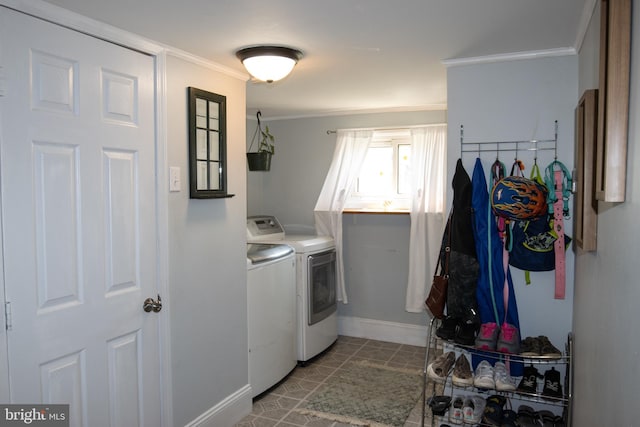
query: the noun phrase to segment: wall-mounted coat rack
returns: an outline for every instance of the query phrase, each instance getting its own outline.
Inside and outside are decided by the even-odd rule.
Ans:
[[[482,152],[494,152],[498,158],[501,152],[515,152],[517,159],[519,151],[533,151],[537,158],[537,151],[554,151],[554,159],[557,159],[558,120],[554,122],[554,139],[541,139],[505,141],[482,141],[476,142],[464,140],[464,126],[460,125],[460,147],[461,155],[465,153],[476,153],[479,157]]]

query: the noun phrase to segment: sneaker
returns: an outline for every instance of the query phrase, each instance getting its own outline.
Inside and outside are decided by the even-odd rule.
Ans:
[[[463,418],[465,424],[477,424],[481,422],[482,417],[486,403],[485,399],[479,396],[475,395],[465,399],[463,407]]]
[[[538,338],[534,337],[528,337],[521,341],[520,350],[520,355],[528,357],[538,357],[542,355],[541,350],[541,342]]]
[[[440,326],[436,330],[436,335],[440,338],[444,340],[448,340],[449,341],[454,339],[461,319],[455,317],[447,316],[441,322]]]
[[[556,347],[552,345],[548,338],[545,336],[538,336],[538,340],[540,343],[540,354],[542,357],[551,358],[557,359],[562,357],[562,353]]]
[[[516,389],[516,385],[514,381],[510,376],[507,370],[506,365],[502,362],[499,361],[495,363],[494,369],[494,373],[495,389],[501,391],[513,391]]]
[[[449,421],[454,424],[462,424],[464,421],[463,412],[464,400],[463,396],[458,395],[453,398],[449,412]]]
[[[482,360],[476,368],[474,382],[475,387],[479,388],[488,389],[495,389],[494,373],[494,369],[487,360]]]
[[[497,342],[500,331],[499,327],[496,323],[490,322],[492,323],[485,323],[480,326],[480,330],[476,338],[475,343],[475,348],[479,349],[492,351],[496,349]]]
[[[524,372],[523,377],[516,389],[516,391],[524,393],[535,394],[537,393],[537,379],[542,377],[538,372],[536,368],[532,366],[524,367]]]
[[[458,328],[454,338],[454,342],[461,345],[473,346],[477,335],[479,330],[479,322],[477,314],[475,310],[471,309],[468,315],[458,324]]]
[[[450,396],[438,395],[430,397],[427,401],[428,406],[430,407],[433,415],[438,416],[443,416],[449,407],[450,406],[451,398]]]
[[[468,360],[464,354],[461,354],[456,361],[454,367],[453,371],[452,380],[453,384],[460,387],[465,387],[472,386],[474,382],[473,379],[473,374]]]
[[[497,351],[504,353],[512,354],[516,354],[520,353],[520,337],[518,328],[512,325],[506,323],[502,325],[496,347]]]
[[[544,384],[542,394],[543,396],[561,399],[563,396],[562,387],[560,383],[560,373],[554,368],[550,368],[552,369],[546,371],[544,375]]]
[[[486,399],[486,405],[483,414],[481,422],[484,424],[492,426],[501,426],[503,414],[503,408],[506,402],[506,398],[502,396],[496,395],[492,395]]]
[[[453,365],[455,361],[455,354],[452,350],[435,359],[435,361],[428,365],[427,369],[427,373],[430,378],[439,382],[443,382],[448,376]]]

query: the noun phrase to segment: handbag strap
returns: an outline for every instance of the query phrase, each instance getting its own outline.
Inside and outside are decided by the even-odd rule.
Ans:
[[[445,276],[449,277],[449,261],[451,249],[452,219],[452,212],[449,217],[448,224],[448,231],[447,244],[445,247],[445,259],[444,272]]]
[[[451,249],[451,233],[452,215],[452,211],[448,218],[447,224],[445,228],[445,232],[447,233],[447,242],[445,246],[445,254],[444,267],[441,263],[442,259],[442,251],[439,251],[434,277],[438,275],[436,271],[440,270],[440,275],[448,277],[449,273],[449,257]]]

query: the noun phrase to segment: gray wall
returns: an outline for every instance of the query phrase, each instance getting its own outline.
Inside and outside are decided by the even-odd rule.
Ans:
[[[575,393],[574,426],[638,426],[638,418],[635,411],[637,398],[640,394],[640,331],[637,327],[638,305],[640,294],[637,277],[639,229],[637,223],[640,213],[640,190],[638,172],[640,168],[640,152],[637,147],[640,139],[640,129],[637,119],[640,115],[640,85],[637,78],[640,65],[640,8],[634,6],[632,20],[632,51],[628,154],[627,161],[627,187],[626,200],[623,204],[598,203],[597,238],[597,251],[588,253],[578,252],[576,258],[576,282],[574,316],[576,353],[575,358]],[[585,89],[598,88],[599,21],[599,11],[596,9],[580,53],[580,95]]]
[[[336,134],[327,134],[327,130],[370,127],[405,126],[446,122],[446,113],[442,111],[425,111],[350,115],[266,121],[272,133],[276,138],[276,154],[272,161],[272,170],[268,172],[248,172],[248,214],[275,214],[284,224],[314,225],[313,210],[331,161],[336,141]],[[425,325],[426,315],[405,312],[404,308],[408,273],[409,215],[344,214],[345,280],[350,304],[339,304],[338,315],[343,316],[419,325]],[[249,120],[247,126],[247,143],[249,146],[256,124],[255,120]]]
[[[571,170],[573,166],[574,128],[573,110],[577,101],[578,88],[577,84],[578,64],[577,55],[546,58],[454,66],[448,69],[448,133],[449,183],[453,172],[452,165],[460,155],[460,125],[464,125],[465,141],[504,141],[554,138],[554,119],[559,121],[558,148],[558,158]],[[526,286],[523,271],[512,268],[522,336],[547,335],[558,348],[564,348],[568,332],[572,330],[574,256],[572,251],[568,251],[566,271],[566,300],[554,299],[555,272],[531,272],[532,284]],[[539,151],[538,163],[544,175],[544,169],[553,160],[554,152]],[[471,177],[477,153],[465,153],[462,158],[465,168]],[[496,153],[482,153],[484,171],[488,175],[490,166],[496,160]],[[518,157],[523,160],[526,166],[525,175],[529,174],[534,160],[530,153],[520,152]],[[516,153],[501,153],[500,158],[507,166],[509,172]],[[565,228],[571,235],[572,221],[565,221]]]
[[[169,272],[173,398],[173,425],[178,426],[185,425],[248,384],[248,360],[246,294],[246,176],[244,168],[245,118],[245,82],[170,56],[167,61],[168,165],[181,168],[182,192],[169,193],[169,236],[170,258]],[[228,191],[235,194],[234,198],[215,200],[189,200],[188,162],[187,95],[188,85],[227,96],[228,161],[230,165],[228,176]]]

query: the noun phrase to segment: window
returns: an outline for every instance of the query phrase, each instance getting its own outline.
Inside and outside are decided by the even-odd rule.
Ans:
[[[379,211],[408,211],[411,203],[411,139],[409,131],[396,131],[378,131],[374,132],[372,141],[369,147],[354,189],[347,202],[346,209],[370,210]]]

